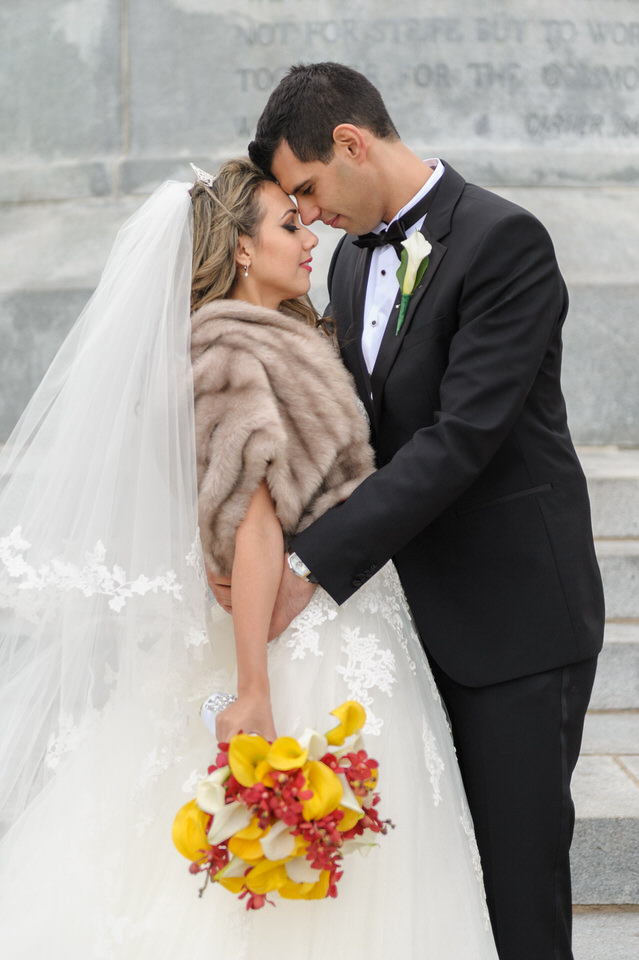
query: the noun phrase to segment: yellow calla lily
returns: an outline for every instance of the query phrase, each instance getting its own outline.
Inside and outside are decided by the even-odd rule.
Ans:
[[[310,761],[303,768],[306,779],[306,788],[312,791],[313,795],[310,800],[303,801],[303,815],[305,820],[319,819],[337,808],[342,798],[342,786],[336,774],[324,764],[318,761]]]
[[[242,786],[251,787],[257,782],[256,768],[265,760],[270,748],[270,743],[260,736],[244,734],[239,734],[231,738],[229,749],[229,765],[234,776]]]
[[[345,832],[351,829],[356,825],[358,821],[363,816],[363,812],[361,809],[358,814],[355,810],[347,809],[340,805],[340,809],[344,815],[342,820],[337,825],[337,829],[341,832]]]
[[[330,882],[330,872],[327,870],[323,870],[319,881],[314,884],[311,891],[306,895],[306,899],[322,899],[326,897],[328,893]]]
[[[275,769],[281,771],[286,771],[301,768],[307,760],[308,755],[308,751],[300,746],[296,739],[289,737],[280,737],[274,741],[267,755],[266,761]]]
[[[261,839],[269,832],[270,827],[263,829],[259,827],[259,821],[255,815],[250,824],[245,828],[237,832],[228,842],[228,850],[245,861],[259,861],[263,855],[263,851],[261,845]]]
[[[329,871],[323,870],[318,881],[314,883],[299,883],[289,880],[278,888],[278,892],[281,897],[287,899],[322,899],[326,897],[329,889],[330,875]]]
[[[360,731],[364,726],[366,719],[366,713],[361,704],[356,701],[347,701],[330,713],[336,716],[339,722],[338,726],[334,728],[325,735],[330,746],[340,746],[344,743],[344,739],[349,736]]]
[[[274,788],[274,782],[272,777],[273,767],[265,759],[263,761],[259,762],[255,768],[255,776],[256,782],[262,783],[269,788]]]
[[[285,861],[276,861],[262,860],[254,866],[244,878],[245,884],[252,893],[261,894],[266,894],[280,889],[288,880],[285,867]]]
[[[172,837],[174,845],[183,856],[192,861],[200,861],[203,857],[202,851],[208,851],[211,847],[207,838],[207,825],[210,817],[199,808],[194,799],[183,806],[175,816],[172,832]]]
[[[216,881],[220,883],[221,885],[232,893],[239,894],[243,890],[245,883],[245,877],[231,877],[227,878],[223,877],[215,877]]]

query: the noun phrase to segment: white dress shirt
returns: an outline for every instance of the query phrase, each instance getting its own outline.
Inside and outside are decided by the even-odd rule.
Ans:
[[[373,249],[371,257],[365,300],[363,329],[361,342],[363,355],[369,374],[373,370],[389,318],[395,302],[399,286],[396,274],[400,261],[394,247],[390,244]],[[399,219],[431,190],[440,179],[444,172],[444,166],[440,159],[435,158],[424,161],[434,171],[423,186],[415,195],[396,215],[390,223]],[[406,230],[407,238],[423,225],[427,214]],[[380,223],[373,232],[379,232],[391,224]]]

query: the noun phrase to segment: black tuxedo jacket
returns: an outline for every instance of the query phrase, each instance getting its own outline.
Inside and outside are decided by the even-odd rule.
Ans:
[[[447,165],[422,232],[432,245],[429,265],[411,300],[401,332],[396,336],[396,305],[370,379],[361,352],[362,319],[370,254],[344,236],[335,253],[329,275],[330,309],[337,324],[342,354],[370,414],[378,470],[343,504],[333,509],[293,540],[292,545],[337,603],[343,602],[391,557],[395,561],[423,643],[436,662],[456,681],[475,687],[527,675],[591,657],[601,648],[604,616],[602,585],[594,551],[586,483],[569,435],[560,383],[561,331],[569,300],[550,239],[543,225],[525,210],[464,180]]]

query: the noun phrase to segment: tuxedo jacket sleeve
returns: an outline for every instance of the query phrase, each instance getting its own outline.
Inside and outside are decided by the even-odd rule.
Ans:
[[[345,238],[333,258],[329,288],[344,358],[370,411],[378,471],[357,488],[347,502],[328,512],[292,543],[329,593],[340,603],[393,556],[424,641],[441,665],[464,683],[492,682],[585,658],[600,648],[603,608],[600,579],[594,554],[585,481],[570,439],[560,386],[561,330],[569,301],[549,236],[539,220],[514,204],[467,183],[448,166],[422,232],[433,246],[428,267],[412,299],[399,336],[392,315],[370,380],[361,359],[361,327],[369,254]]]

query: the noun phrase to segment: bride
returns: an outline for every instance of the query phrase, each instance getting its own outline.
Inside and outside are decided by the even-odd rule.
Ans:
[[[226,163],[215,179],[199,170],[195,185],[168,182],[161,186],[119,232],[100,283],[0,454],[0,955],[8,960],[208,958],[295,960],[414,958],[497,960],[483,894],[481,867],[445,714],[391,563],[339,608],[319,586],[306,608],[281,636],[267,645],[266,636],[289,537],[349,493],[373,469],[366,425],[331,338],[330,325],[318,321],[307,298],[315,236],[303,227],[289,198],[245,159]],[[381,813],[396,825],[366,857],[347,856],[337,900],[283,901],[253,912],[215,883],[198,899],[198,883],[170,842],[172,821],[216,756],[216,742],[200,719],[200,705],[214,689],[238,693],[238,699],[217,717],[220,740],[242,729],[271,737],[332,728],[329,712],[348,699],[360,700],[367,712],[366,749],[380,764]],[[233,574],[233,618],[209,604],[204,564],[214,573]]]

